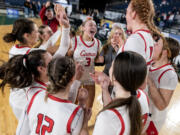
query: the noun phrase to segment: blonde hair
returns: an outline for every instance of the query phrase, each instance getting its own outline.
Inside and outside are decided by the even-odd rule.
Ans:
[[[131,3],[132,9],[132,10],[136,12],[138,16],[142,23],[145,23],[151,32],[152,36],[154,34],[160,35],[159,36],[163,37],[163,36],[160,32],[158,28],[155,26],[153,18],[154,18],[155,14],[154,4],[153,4],[152,0],[131,0],[130,5]]]
[[[93,18],[89,17],[87,17],[85,21],[81,24],[76,33],[76,35],[78,35],[82,36],[84,34],[83,30],[82,30],[85,25],[88,21],[94,21]]]
[[[119,25],[114,25],[114,26],[111,31],[107,42],[109,44],[111,44],[111,40],[116,30],[118,29],[122,31],[122,38],[124,42],[126,40],[126,36],[123,28]]]

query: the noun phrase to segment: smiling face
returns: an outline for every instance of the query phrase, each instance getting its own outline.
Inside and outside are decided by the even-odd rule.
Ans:
[[[41,36],[43,40],[44,41],[48,41],[49,39],[53,34],[53,33],[50,27],[48,25],[47,27],[43,29],[43,34]]]
[[[97,29],[95,21],[92,20],[88,20],[90,21],[87,21],[83,27],[82,28],[82,29],[84,33],[84,34],[93,39],[97,31]]]

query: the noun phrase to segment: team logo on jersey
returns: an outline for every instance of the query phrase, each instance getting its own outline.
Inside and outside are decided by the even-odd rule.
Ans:
[[[96,53],[89,53],[84,50],[82,50],[80,54],[80,56],[96,56]]]

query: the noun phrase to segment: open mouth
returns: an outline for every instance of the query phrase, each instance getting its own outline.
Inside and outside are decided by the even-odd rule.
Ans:
[[[97,32],[95,30],[91,30],[90,32],[91,34],[95,34]]]

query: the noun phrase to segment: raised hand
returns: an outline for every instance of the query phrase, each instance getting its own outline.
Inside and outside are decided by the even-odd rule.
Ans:
[[[76,62],[76,67],[75,80],[80,80],[84,72],[84,71],[83,67],[80,63]]]
[[[80,106],[84,108],[85,108],[86,102],[88,98],[88,93],[87,89],[83,88],[80,88],[78,93],[78,97],[77,98]]]

